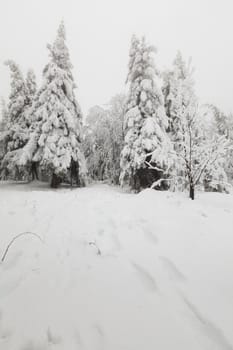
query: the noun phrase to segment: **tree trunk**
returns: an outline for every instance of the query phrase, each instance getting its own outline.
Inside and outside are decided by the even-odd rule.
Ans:
[[[80,187],[79,169],[79,164],[76,160],[75,162],[72,158],[71,162],[70,171],[71,182],[70,180],[71,186],[72,188],[73,184],[73,180],[74,180],[76,185],[79,187]]]
[[[15,169],[15,175],[14,173],[15,177],[14,175],[15,179],[13,180],[17,181],[20,181],[20,174],[18,166],[16,164]]]
[[[39,180],[37,169],[37,165],[36,162],[32,162],[31,167],[31,169],[32,181],[36,179],[37,180]]]
[[[191,182],[190,185],[189,197],[193,200],[194,200],[195,196],[195,191],[194,186]]]
[[[140,192],[140,179],[138,175],[136,174],[134,175],[133,176],[131,182],[131,187],[136,193]]]
[[[60,186],[61,180],[61,179],[57,174],[53,173],[51,181],[51,188],[58,188],[59,184]]]

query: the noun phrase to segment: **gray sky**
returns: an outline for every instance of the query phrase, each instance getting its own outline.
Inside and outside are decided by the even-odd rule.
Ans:
[[[67,31],[67,42],[74,67],[74,74],[78,88],[76,92],[79,102],[84,113],[93,105],[106,103],[115,94],[125,90],[124,84],[127,72],[128,56],[131,34],[145,35],[148,41],[159,49],[156,58],[158,68],[169,67],[178,49],[182,52],[185,59],[191,57],[195,70],[196,91],[202,103],[214,103],[226,112],[233,111],[232,87],[233,83],[233,0],[113,0],[1,0],[0,17],[0,95],[7,96],[9,92],[9,69],[2,64],[8,58],[13,59],[19,63],[24,72],[29,68],[34,68],[39,82],[41,78],[41,71],[48,60],[47,43],[53,42],[60,20],[64,19]]]

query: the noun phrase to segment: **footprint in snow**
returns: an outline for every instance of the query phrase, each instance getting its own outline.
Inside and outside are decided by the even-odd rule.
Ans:
[[[209,217],[208,216],[205,212],[201,211],[200,210],[200,215],[205,218]]]
[[[152,292],[158,292],[158,287],[156,282],[154,278],[151,276],[149,272],[139,265],[133,262],[132,261],[132,265],[138,276],[142,284],[147,291]]]
[[[170,278],[176,282],[184,282],[186,281],[186,277],[183,274],[170,259],[166,258],[167,257],[160,256],[159,258],[163,265],[163,266],[167,271]]]
[[[158,239],[155,234],[153,234],[149,228],[145,226],[141,226],[141,230],[142,230],[145,237],[150,243],[157,245],[158,243]]]
[[[122,247],[121,243],[117,235],[113,234],[112,235],[111,234],[112,238],[115,248],[115,250],[119,251],[123,248]]]
[[[188,298],[182,295],[181,296],[182,298],[187,308],[188,308],[191,319],[198,327],[204,336],[208,338],[211,343],[211,349],[226,350],[233,350],[233,347],[229,342],[220,328],[215,325],[214,323],[203,316],[196,306],[191,303]]]
[[[13,254],[13,253],[10,255],[9,256],[4,262],[5,263],[1,265],[4,270],[8,270],[12,268],[17,265],[17,264],[19,260],[23,254],[22,251],[18,251]]]
[[[108,222],[110,225],[112,229],[116,229],[117,226],[113,219],[110,218],[108,221]]]
[[[0,340],[7,340],[11,337],[13,332],[9,329],[5,328],[1,329],[0,330]]]
[[[44,343],[46,342],[36,342],[32,340],[29,340],[29,341],[25,343],[21,348],[20,346],[20,350],[48,350],[49,348],[47,344]]]
[[[103,236],[105,231],[103,228],[102,228],[98,230],[98,234],[99,236]]]
[[[0,309],[0,341],[4,341],[10,338],[11,337],[13,332],[8,328],[4,327],[3,322],[3,313]]]
[[[143,224],[146,224],[147,222],[148,221],[144,218],[140,218],[142,219],[139,219],[139,222]]]
[[[7,296],[15,291],[19,286],[25,280],[26,276],[26,274],[22,275],[20,275],[13,279],[6,282],[7,283],[2,282],[2,284],[0,281],[0,298]]]
[[[92,349],[99,350],[103,350],[105,346],[105,338],[104,340],[105,335],[103,330],[101,326],[97,323],[92,326],[91,334],[90,338],[92,346]]]
[[[134,225],[133,225],[132,221],[127,221],[124,223],[124,227],[125,226],[130,230],[134,229]]]
[[[78,349],[85,349],[85,347],[81,336],[79,330],[76,329],[74,336],[77,346],[78,344]]]
[[[49,344],[54,345],[60,344],[62,342],[62,338],[57,334],[55,334],[53,330],[52,332],[50,326],[47,330],[46,337],[47,335],[47,340]]]

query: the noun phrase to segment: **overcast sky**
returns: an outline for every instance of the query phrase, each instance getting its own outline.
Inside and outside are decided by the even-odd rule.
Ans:
[[[9,75],[8,68],[2,63],[9,58],[14,59],[22,68],[24,72],[29,68],[34,68],[39,82],[41,78],[41,72],[48,59],[47,43],[53,42],[60,20],[64,19],[67,31],[67,42],[74,67],[74,75],[78,88],[76,92],[79,102],[84,113],[93,105],[107,103],[111,96],[126,89],[124,85],[127,72],[128,56],[130,41],[132,34],[145,35],[148,41],[156,46],[158,50],[156,57],[157,66],[161,69],[170,66],[178,49],[182,52],[185,59],[191,57],[195,70],[196,91],[202,103],[214,103],[226,112],[233,111],[233,0],[103,0],[1,0],[0,17],[0,95],[7,96],[9,92]]]

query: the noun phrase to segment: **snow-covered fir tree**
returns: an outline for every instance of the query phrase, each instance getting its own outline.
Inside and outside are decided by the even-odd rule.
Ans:
[[[0,99],[0,131],[2,134],[5,130],[6,132],[7,127],[8,115],[8,109],[4,98],[2,96]]]
[[[193,109],[196,109],[197,102],[197,98],[195,94],[194,88],[193,71],[190,66],[190,64],[186,65],[185,61],[184,61],[180,52],[178,52],[175,59],[173,63],[173,70],[165,72],[164,80],[164,84],[162,89],[164,93],[165,101],[166,113],[168,117],[168,130],[170,138],[174,142],[175,148],[179,149],[179,144],[183,138],[182,122],[183,122],[182,118],[185,118],[184,113],[187,117],[189,113],[192,113]]]
[[[63,22],[59,26],[56,39],[53,45],[48,45],[50,56],[50,60],[44,69],[42,86],[39,90],[32,109],[35,111],[34,119],[30,140],[24,149],[24,153],[20,164],[37,163],[42,171],[51,178],[51,187],[57,187],[61,181],[75,181],[77,185],[84,185],[86,181],[86,168],[84,156],[82,150],[82,114],[74,93],[75,85],[72,73],[72,67],[66,42],[65,28]]]
[[[37,87],[36,78],[34,71],[31,69],[29,69],[27,73],[26,79],[25,84],[26,82],[27,96],[28,100],[28,104],[31,106],[35,97],[37,91]]]
[[[20,69],[18,65],[12,60],[7,60],[6,65],[10,67],[11,77],[11,89],[9,98],[9,102],[7,107],[8,111],[8,116],[7,121],[6,132],[4,133],[2,141],[4,145],[5,154],[1,164],[1,174],[2,178],[22,179],[25,174],[19,169],[18,162],[21,155],[22,149],[25,145],[28,140],[29,135],[28,130],[28,126],[27,122],[26,111],[28,105],[27,90],[24,78]]]
[[[124,146],[121,156],[121,174],[120,179],[122,185],[127,184],[133,189],[138,189],[152,185],[155,181],[164,177],[169,167],[169,154],[171,147],[166,131],[168,124],[167,117],[165,113],[163,95],[157,81],[158,75],[154,62],[154,58],[155,48],[146,44],[144,37],[140,40],[133,35],[131,43],[129,66],[129,71],[127,79],[127,83],[129,83],[129,91],[126,105],[126,109],[124,125],[125,133]],[[149,169],[153,165],[153,170]]]
[[[123,127],[125,109],[126,103],[126,98],[125,94],[117,94],[110,100],[108,108],[108,114],[111,121],[110,126],[110,130],[109,145],[112,145],[109,148],[109,157],[110,163],[109,161],[108,176],[112,183],[119,184],[120,172],[120,162],[121,152],[123,148],[124,138],[124,125]]]
[[[5,135],[7,131],[8,112],[5,100],[2,98],[1,97],[0,106],[0,127],[0,163],[1,165],[1,161],[4,156],[6,152],[5,147],[6,145],[4,141],[5,141]]]
[[[223,135],[232,140],[233,140],[233,115],[231,114],[226,114],[221,111],[218,107],[212,104],[207,104],[202,106],[204,111],[202,112],[205,118],[209,121],[210,121],[210,125],[209,132],[213,134]]]

